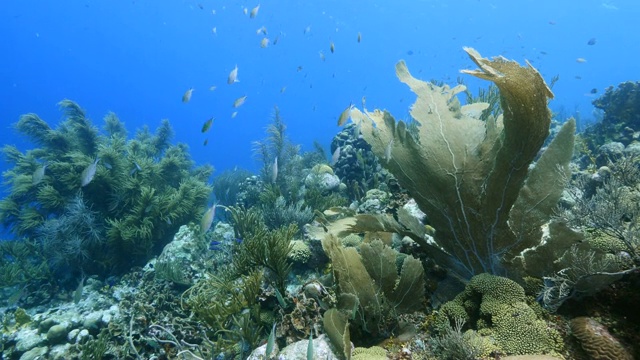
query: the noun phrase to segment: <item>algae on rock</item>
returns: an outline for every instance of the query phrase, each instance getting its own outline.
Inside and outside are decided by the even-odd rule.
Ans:
[[[493,82],[499,88],[503,114],[497,118],[490,117],[485,121],[478,119],[488,105],[483,103],[461,105],[456,95],[465,90],[464,86],[439,86],[415,79],[401,60],[396,66],[396,74],[418,97],[411,109],[411,116],[419,124],[417,134],[412,133],[405,122],[396,120],[386,111],[351,110],[352,120],[361,127],[361,133],[381,162],[398,180],[401,186],[407,189],[436,231],[434,238],[436,245],[430,244],[423,238],[414,237],[427,251],[431,251],[446,266],[466,278],[484,272],[504,274],[508,264],[525,249],[539,245],[542,233],[540,227],[548,220],[564,188],[574,141],[575,121],[569,120],[548,147],[533,169],[529,169],[548,135],[551,115],[546,103],[553,95],[540,74],[530,65],[526,68],[500,57],[492,60],[482,58],[474,49],[464,48],[480,69],[464,72]]]

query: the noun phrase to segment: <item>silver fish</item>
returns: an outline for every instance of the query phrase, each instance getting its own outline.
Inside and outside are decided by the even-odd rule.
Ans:
[[[43,179],[45,174],[46,166],[48,165],[44,164],[36,169],[33,174],[32,177],[32,184],[35,185],[39,184]]]
[[[80,281],[77,287],[74,291],[73,296],[75,305],[76,304],[78,304],[82,298],[84,285],[85,280],[85,276],[83,276]]]
[[[272,166],[272,177],[271,179],[273,183],[275,183],[277,179],[278,173],[278,159],[279,158],[275,157],[274,162]]]
[[[238,73],[238,66],[236,65],[232,71],[229,74],[227,82],[228,84],[232,84],[240,81],[237,79]]]
[[[83,187],[89,184],[93,179],[95,175],[97,169],[97,165],[100,159],[96,157],[96,160],[86,168],[85,169],[82,173],[81,182],[81,186]]]
[[[253,8],[250,12],[249,16],[251,17],[249,18],[255,18],[257,16],[260,6],[261,5],[257,5],[257,6]]]
[[[335,150],[332,155],[331,162],[331,166],[334,166],[337,162],[340,156],[341,148],[339,145]]]
[[[392,154],[392,150],[394,141],[393,137],[388,144],[385,150],[385,155],[384,159],[388,162],[390,162]]]
[[[201,231],[202,233],[206,233],[211,227],[212,226],[215,215],[217,204],[218,203],[215,203],[206,211],[201,220]]]
[[[238,98],[234,101],[233,106],[235,108],[237,108],[244,104],[247,98],[247,96],[243,96]]]

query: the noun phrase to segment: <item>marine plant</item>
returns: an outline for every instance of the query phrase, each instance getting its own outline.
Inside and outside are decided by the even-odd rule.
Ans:
[[[331,261],[332,271],[337,284],[338,309],[342,315],[335,314],[330,317],[335,319],[330,322],[332,328],[336,328],[336,322],[349,321],[357,326],[350,329],[360,341],[368,341],[388,337],[397,324],[397,315],[412,312],[421,308],[424,297],[424,272],[421,262],[411,256],[401,257],[397,251],[385,245],[379,240],[361,244],[359,251],[354,247],[344,248],[335,236],[329,234],[322,241],[323,249]],[[337,339],[341,336],[330,335],[335,346],[342,348]],[[334,333],[339,330],[333,329]]]
[[[146,126],[139,130],[134,138],[128,140],[124,124],[111,112],[105,118],[104,131],[99,131],[76,103],[65,99],[59,104],[67,118],[55,129],[34,114],[23,115],[15,126],[18,132],[28,137],[37,147],[23,153],[14,146],[6,145],[2,150],[5,158],[14,166],[3,174],[10,195],[0,201],[0,222],[17,236],[28,238],[37,243],[42,251],[53,246],[59,249],[56,262],[49,263],[54,272],[62,269],[59,265],[71,266],[72,273],[105,274],[126,271],[130,266],[143,263],[170,241],[179,226],[199,217],[211,190],[206,183],[213,170],[211,166],[194,167],[185,144],[170,144],[173,131],[168,121],[164,119],[154,134]]]
[[[261,323],[261,308],[258,302],[263,278],[263,272],[257,270],[247,272],[246,275],[238,276],[234,271],[222,271],[199,281],[182,295],[182,306],[192,311],[202,321],[208,325],[212,340],[216,343],[218,348],[231,353],[244,353],[256,347],[260,339],[264,337],[264,329]]]
[[[212,186],[215,197],[220,205],[231,206],[237,205],[238,199],[238,194],[240,191],[240,185],[244,180],[252,175],[248,170],[240,169],[235,169],[231,170],[226,170],[214,177]]]
[[[465,278],[481,273],[504,274],[513,269],[516,277],[521,263],[515,261],[522,251],[540,244],[543,224],[548,221],[562,193],[569,170],[568,166],[573,149],[575,121],[567,121],[534,166],[530,168],[549,133],[551,117],[546,101],[554,96],[540,74],[532,66],[524,67],[503,58],[484,59],[474,49],[464,48],[480,69],[464,72],[495,83],[499,91],[503,115],[483,121],[478,118],[488,106],[485,102],[461,105],[456,95],[465,90],[464,86],[439,86],[415,79],[401,60],[396,66],[396,76],[418,96],[410,114],[419,125],[417,137],[410,132],[405,122],[395,120],[388,112],[377,110],[371,112],[352,109],[352,119],[361,129],[361,134],[385,167],[412,196],[435,230],[433,245],[420,236],[413,237],[437,262]]]

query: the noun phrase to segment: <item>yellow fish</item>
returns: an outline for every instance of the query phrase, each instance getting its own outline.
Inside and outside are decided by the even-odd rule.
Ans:
[[[206,211],[201,220],[201,233],[205,233],[210,229],[214,219],[216,211],[217,203],[215,203]]]
[[[212,116],[210,119],[209,119],[203,124],[201,132],[203,133],[207,132],[210,128],[214,119]]]
[[[267,47],[269,43],[269,39],[265,37],[261,41],[261,48],[265,48]]]
[[[184,103],[188,103],[191,99],[193,91],[193,88],[191,88],[187,90],[182,97],[182,102]]]
[[[351,103],[340,115],[338,121],[337,125],[339,126],[343,126],[346,123],[350,116],[350,112],[353,106]]]
[[[244,104],[247,98],[247,96],[242,96],[234,101],[233,106],[235,108],[237,108]]]

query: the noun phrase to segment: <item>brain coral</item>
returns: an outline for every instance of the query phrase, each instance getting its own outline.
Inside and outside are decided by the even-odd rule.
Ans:
[[[628,353],[619,341],[611,335],[605,327],[594,319],[587,317],[579,317],[571,320],[570,326],[574,335],[579,341],[582,347],[591,359],[608,360],[633,360],[632,356]]]

